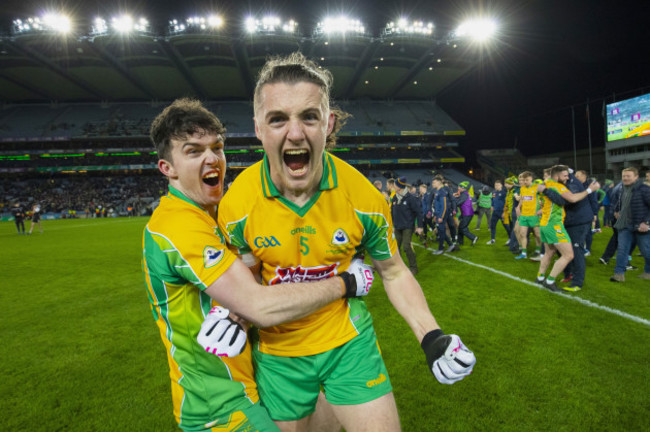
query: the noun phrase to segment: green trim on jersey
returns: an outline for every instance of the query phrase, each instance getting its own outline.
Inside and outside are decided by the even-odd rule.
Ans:
[[[226,224],[226,228],[228,239],[228,243],[233,246],[237,248],[240,255],[248,253],[252,250],[246,241],[245,238],[244,232],[248,217],[248,214],[240,220]]]
[[[363,238],[362,236],[361,246],[369,252],[372,258],[381,261],[391,257],[390,245],[388,237],[388,232],[389,224],[384,215],[380,213],[365,213],[355,209],[356,214],[364,228]]]

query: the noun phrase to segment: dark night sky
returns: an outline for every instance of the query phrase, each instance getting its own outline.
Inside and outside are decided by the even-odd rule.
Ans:
[[[358,17],[377,35],[385,23],[401,15],[435,22],[437,29],[454,27],[465,16],[481,10],[498,19],[502,28],[498,42],[478,53],[481,57],[478,67],[442,92],[437,101],[468,133],[461,145],[466,149],[518,147],[527,155],[572,149],[571,106],[575,107],[577,148],[587,148],[586,102],[589,101],[593,146],[604,146],[604,128],[601,113],[603,99],[609,102],[650,92],[650,27],[647,22],[650,15],[650,1],[554,0],[428,0],[268,1],[234,0],[226,1],[183,1],[141,0],[124,1],[72,0],[53,2],[29,0],[3,0],[0,10],[1,29],[6,30],[12,17],[38,14],[48,4],[66,5],[66,10],[89,18],[96,14],[108,16],[118,10],[145,15],[162,26],[172,17],[180,18],[215,10],[230,18],[241,19],[248,13],[261,14],[276,10],[282,17],[297,19],[304,33],[310,33],[315,23],[328,13],[347,12]]]

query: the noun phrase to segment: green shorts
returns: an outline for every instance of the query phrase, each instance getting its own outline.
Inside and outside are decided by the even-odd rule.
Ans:
[[[563,224],[558,224],[554,225],[540,226],[540,233],[541,241],[548,244],[570,243],[570,238]]]
[[[353,339],[341,346],[317,355],[298,357],[283,357],[265,354],[254,349],[253,356],[256,368],[256,379],[261,400],[273,420],[284,421],[300,420],[314,412],[321,385],[329,403],[336,405],[354,405],[368,402],[390,393],[392,389],[386,368],[382,358],[374,330],[371,326]]]
[[[233,412],[226,417],[218,419],[211,423],[205,424],[205,428],[199,429],[183,429],[187,431],[199,431],[197,430],[216,432],[234,432],[239,431],[262,432],[279,432],[279,429],[271,419],[266,409],[262,407],[259,402],[254,405],[239,411]]]
[[[536,216],[520,216],[518,219],[519,225],[524,227],[528,227],[532,228],[540,226],[539,217],[535,215]]]

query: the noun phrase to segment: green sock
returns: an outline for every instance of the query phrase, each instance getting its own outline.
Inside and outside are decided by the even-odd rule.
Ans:
[[[554,283],[555,279],[556,279],[555,277],[551,277],[549,276],[546,280],[549,285],[553,283]]]
[[[545,275],[541,273],[538,273],[537,276],[537,280],[539,281],[543,281],[545,279]]]

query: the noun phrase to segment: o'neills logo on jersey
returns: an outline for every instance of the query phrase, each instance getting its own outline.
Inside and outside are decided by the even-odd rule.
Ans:
[[[276,268],[276,276],[269,281],[269,285],[272,285],[286,283],[305,282],[322,280],[333,276],[337,274],[336,269],[338,264],[332,264],[327,266],[305,267],[300,266],[285,268]]]
[[[205,246],[203,254],[204,260],[204,264],[205,268],[209,268],[219,263],[225,254],[223,249],[220,250],[210,246]]]
[[[302,234],[308,234],[312,235],[316,234],[316,229],[311,226],[306,226],[304,227],[299,227],[292,230],[291,231],[291,235]]]
[[[521,198],[525,201],[531,201],[533,200],[533,196],[524,196]]]
[[[332,239],[331,241],[332,245],[343,245],[349,243],[350,240],[347,234],[344,230],[339,228],[333,234]]]

